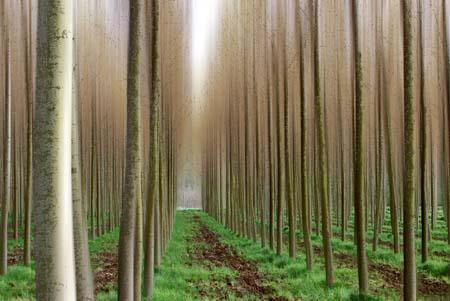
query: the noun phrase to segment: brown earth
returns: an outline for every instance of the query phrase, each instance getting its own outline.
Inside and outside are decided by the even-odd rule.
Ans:
[[[225,277],[225,288],[223,284],[224,279],[211,279],[206,283],[196,283],[197,288],[201,297],[206,298],[210,297],[223,298],[227,296],[227,291],[232,292],[239,298],[254,296],[258,300],[284,300],[286,299],[274,296],[274,290],[264,285],[264,275],[259,272],[255,264],[239,256],[235,249],[221,242],[218,235],[210,230],[200,222],[200,218],[197,216],[193,219],[199,224],[199,230],[194,239],[196,247],[190,255],[195,262],[208,267],[208,268],[225,267],[237,272],[237,276],[235,280]],[[212,290],[216,296],[210,296]]]
[[[376,272],[384,282],[382,288],[394,289],[401,292],[403,288],[403,279],[401,270],[395,267],[386,264],[380,263],[369,262],[369,272]],[[427,296],[450,295],[450,285],[444,281],[440,280],[427,278],[425,274],[418,274],[418,290],[421,295]],[[333,257],[335,264],[339,267],[343,267],[356,268],[355,258],[347,254],[341,253],[333,253]],[[314,254],[317,256],[322,256],[322,250],[319,246],[314,246]],[[303,248],[304,243],[299,241],[298,245]],[[439,254],[438,256],[446,256],[447,252],[443,254]]]
[[[95,271],[95,291],[96,293],[109,291],[109,287],[116,284],[118,275],[118,261],[117,254],[108,252],[97,253],[92,264],[97,267]]]
[[[450,253],[441,251],[436,251],[432,253],[433,256],[438,257],[444,257],[439,259],[442,259],[440,260],[450,261]]]
[[[17,248],[10,252],[8,254],[8,259],[7,257],[8,264],[9,266],[16,265],[21,262],[23,261],[23,251],[21,248]]]
[[[377,272],[381,276],[385,283],[387,288],[391,288],[400,291],[403,289],[403,275],[399,269],[386,264],[378,263],[370,263],[369,269]],[[418,274],[418,290],[420,294],[425,296],[444,295],[450,294],[450,284],[445,282],[434,279],[426,278],[426,276],[422,274]]]

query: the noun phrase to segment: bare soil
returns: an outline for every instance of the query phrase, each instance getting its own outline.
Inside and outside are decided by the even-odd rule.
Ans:
[[[211,279],[206,283],[196,283],[197,288],[201,297],[204,298],[212,297],[220,299],[226,297],[227,291],[232,292],[239,298],[252,296],[259,300],[286,300],[275,296],[273,289],[264,285],[264,275],[260,273],[254,263],[245,259],[238,254],[236,250],[228,245],[221,242],[218,235],[210,230],[204,225],[200,221],[199,217],[194,217],[194,221],[198,223],[199,228],[198,232],[194,238],[195,245],[197,246],[190,255],[194,261],[211,269],[219,267],[223,267],[228,268],[237,272],[237,277],[233,280],[226,276],[224,285],[224,279]],[[212,291],[216,296],[211,296]]]
[[[402,293],[403,285],[403,278],[401,270],[388,264],[369,262],[369,273],[376,273],[380,276],[384,283],[381,288],[394,289]],[[444,281],[435,279],[428,278],[423,274],[418,274],[418,290],[421,295],[426,296],[433,296],[450,295],[450,284]],[[340,267],[356,268],[355,258],[347,254],[341,253],[334,253],[333,256],[335,264]],[[314,246],[314,254],[317,256],[322,256],[322,250],[319,246]],[[304,246],[303,242],[298,242],[300,247]],[[444,256],[446,253],[440,255]]]
[[[21,248],[17,248],[10,252],[8,254],[8,260],[7,258],[8,264],[9,266],[16,265],[21,262],[23,261],[23,251]]]
[[[116,284],[118,275],[118,259],[116,253],[107,252],[103,252],[96,255],[93,264],[97,267],[95,271],[95,293],[104,292],[108,292],[111,286]]]

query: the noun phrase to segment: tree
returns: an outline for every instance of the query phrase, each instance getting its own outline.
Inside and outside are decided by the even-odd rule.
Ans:
[[[158,171],[158,164],[159,142],[158,138],[159,126],[158,122],[159,118],[159,112],[161,87],[160,80],[159,41],[159,0],[152,0],[152,7],[147,6],[147,10],[151,8],[151,12],[147,11],[147,17],[151,23],[151,27],[147,25],[147,28],[151,28],[151,38],[149,35],[148,40],[152,42],[149,46],[151,50],[151,69],[149,73],[151,77],[150,120],[150,156],[148,182],[148,198],[146,216],[147,221],[145,235],[146,242],[144,246],[145,250],[144,263],[144,296],[151,297],[153,291],[154,273],[154,229],[155,211],[157,199]]]
[[[398,213],[396,197],[396,187],[394,167],[394,163],[392,146],[391,123],[390,108],[389,97],[385,96],[384,99],[384,109],[385,107],[383,122],[385,132],[386,146],[386,153],[387,167],[388,179],[390,207],[391,221],[391,225],[393,240],[393,248],[395,253],[399,253],[400,251],[399,233],[398,220]],[[383,61],[381,64],[382,82],[382,86],[386,88],[387,80],[387,71],[383,57]]]
[[[418,36],[420,47],[419,57],[420,67],[420,166],[420,184],[421,216],[421,248],[422,262],[426,262],[428,259],[428,242],[429,238],[428,231],[428,223],[429,225],[426,186],[426,163],[428,150],[427,149],[427,110],[424,91],[425,85],[425,80],[424,76],[425,72],[424,59],[423,14],[422,2],[419,0],[419,22],[418,20],[419,32]]]
[[[273,151],[273,138],[272,130],[273,126],[272,115],[272,95],[270,87],[270,83],[271,75],[274,71],[270,69],[273,68],[269,62],[269,57],[266,52],[266,61],[267,68],[266,73],[267,80],[266,84],[267,88],[267,140],[268,150],[267,154],[268,158],[269,190],[269,245],[272,251],[275,249],[275,236],[274,229],[275,219],[274,215],[275,209],[275,191],[274,174]],[[267,51],[268,46],[266,46]]]
[[[2,198],[1,215],[0,258],[0,275],[4,275],[7,273],[8,257],[8,219],[9,205],[11,201],[11,184],[12,162],[11,158],[12,154],[12,137],[12,130],[11,113],[12,109],[11,94],[11,80],[10,47],[8,23],[9,21],[5,11],[6,7],[5,2],[2,2],[1,13],[4,21],[3,26],[4,32],[3,36],[4,40],[5,76],[4,112],[5,112],[4,131],[4,136],[3,167],[3,181],[4,185]]]
[[[402,9],[403,25],[404,85],[404,156],[405,164],[403,194],[404,192],[403,207],[404,231],[403,229],[404,251],[404,299],[413,301],[416,300],[417,278],[416,274],[415,249],[415,232],[414,228],[415,214],[415,152],[414,148],[415,144],[414,114],[413,79],[413,51],[412,47],[413,43],[412,23],[413,18],[412,11],[412,4],[410,0],[403,0],[401,8]]]
[[[120,229],[119,248],[119,275],[118,284],[119,300],[123,301],[128,300],[134,300],[134,272],[134,251],[135,229],[136,203],[141,194],[138,184],[141,174],[141,158],[140,117],[139,78],[140,29],[140,20],[141,0],[131,0],[129,4],[129,9],[130,13],[129,22],[128,59],[127,80],[127,114],[126,159],[125,182],[122,199],[122,212]]]
[[[76,294],[73,234],[73,224],[66,221],[72,221],[72,198],[71,149],[73,65],[73,10],[72,1],[43,0],[39,2],[38,17],[36,96],[36,116],[34,125],[33,148],[33,195],[36,227],[35,236],[36,282],[36,294],[38,300],[76,300]]]
[[[319,182],[321,195],[322,230],[323,247],[324,251],[326,275],[326,283],[328,287],[332,286],[334,281],[333,268],[333,257],[331,241],[331,224],[329,215],[328,190],[326,163],[324,124],[324,120],[321,97],[321,90],[319,70],[320,70],[319,61],[319,47],[318,43],[319,39],[318,17],[319,1],[315,0],[315,7],[310,3],[311,16],[314,16],[312,23],[313,23],[313,33],[314,79],[315,114],[318,143]]]
[[[300,164],[301,190],[301,206],[302,226],[305,248],[307,269],[312,271],[313,263],[313,252],[311,240],[311,231],[310,227],[311,221],[309,214],[310,210],[310,201],[308,191],[307,164],[307,145],[306,141],[307,137],[307,111],[305,95],[305,83],[304,62],[303,41],[302,32],[300,29],[300,43],[299,48],[300,52],[300,92],[301,114],[300,118],[301,126]]]
[[[282,123],[280,110],[281,100],[280,102],[279,71],[279,67],[277,63],[275,63],[276,58],[273,58],[274,64],[273,70],[275,73],[275,104],[276,124],[276,140],[277,148],[276,152],[277,172],[277,202],[276,207],[277,225],[276,229],[277,245],[276,249],[277,255],[281,255],[282,249],[283,239],[282,235],[283,219],[283,203],[282,205],[283,197],[283,180],[282,182],[283,173],[282,142]]]
[[[284,29],[285,33],[283,43],[283,79],[284,99],[283,103],[284,121],[283,128],[284,126],[284,149],[285,163],[285,178],[287,211],[289,230],[289,255],[291,258],[295,258],[296,252],[296,242],[295,235],[296,230],[295,219],[294,196],[291,177],[292,171],[292,164],[289,145],[289,95],[288,84],[287,45],[287,23]]]
[[[354,58],[355,60],[355,76],[356,84],[354,120],[355,124],[354,151],[353,162],[354,178],[354,193],[355,215],[355,225],[357,248],[358,276],[359,282],[359,290],[362,295],[368,293],[368,274],[367,257],[365,249],[365,237],[366,233],[365,226],[365,202],[363,198],[363,117],[362,79],[362,74],[361,55],[359,51],[360,47],[358,28],[358,14],[357,1],[353,0],[351,8],[352,10]]]
[[[73,76],[72,99],[72,126],[71,130],[72,140],[72,191],[73,213],[74,244],[76,275],[77,300],[81,301],[88,300],[95,300],[94,293],[94,288],[93,277],[90,262],[88,243],[88,236],[85,210],[82,196],[81,177],[81,158],[79,128],[78,101],[78,62],[76,54],[74,52],[74,67],[75,75]],[[76,31],[74,35],[76,40],[77,36]],[[76,43],[73,48],[76,49]],[[76,25],[73,27],[76,29]]]
[[[448,35],[447,18],[446,14],[447,8],[447,2],[444,0],[442,0],[442,7],[443,7],[442,11],[443,25],[445,29],[444,34],[444,39],[443,43],[444,47],[445,62],[446,80],[447,94],[446,96],[447,104],[450,104],[450,58],[448,40]],[[450,188],[447,188],[447,203],[446,207],[447,211],[448,237],[448,242],[450,245]],[[450,137],[450,105],[447,105],[447,115],[448,129],[447,133],[449,139]],[[449,164],[447,168],[450,174],[450,159],[449,158],[447,164]]]
[[[33,185],[32,178],[33,152],[32,148],[33,134],[33,102],[32,57],[32,23],[31,19],[32,15],[31,11],[32,7],[31,0],[28,4],[28,14],[25,14],[24,0],[22,0],[22,10],[24,18],[25,19],[23,23],[28,25],[24,29],[24,33],[25,41],[24,39],[25,49],[24,54],[25,70],[26,74],[25,79],[27,103],[26,102],[27,122],[27,145],[26,182],[24,206],[24,255],[23,257],[25,265],[30,265],[31,261],[31,213]]]

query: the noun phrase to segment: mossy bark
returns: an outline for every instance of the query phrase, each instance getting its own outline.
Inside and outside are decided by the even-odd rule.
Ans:
[[[34,125],[33,148],[33,195],[36,227],[35,236],[36,279],[36,294],[37,300],[76,300],[75,263],[73,237],[73,223],[68,221],[72,221],[72,179],[71,152],[73,64],[73,1],[67,0],[44,0],[39,2],[38,11],[36,85],[36,113]]]

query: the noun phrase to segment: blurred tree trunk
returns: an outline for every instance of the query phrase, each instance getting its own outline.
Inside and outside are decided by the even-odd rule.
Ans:
[[[295,216],[296,218],[294,203],[294,199],[291,176],[292,172],[292,163],[289,144],[289,97],[287,54],[287,24],[285,24],[283,42],[283,62],[284,108],[283,110],[284,114],[284,137],[285,183],[287,210],[289,230],[289,255],[291,258],[295,258],[296,252],[296,241],[295,237],[296,233],[296,223]]]
[[[3,46],[5,63],[4,64],[5,71],[4,84],[5,89],[4,100],[4,115],[3,154],[3,191],[1,209],[0,259],[0,275],[4,275],[7,273],[8,241],[8,214],[11,197],[11,135],[12,135],[11,130],[11,92],[10,47],[8,21],[8,17],[6,13],[6,2],[2,2],[1,7],[1,14],[3,21],[3,37],[4,41]]]
[[[405,95],[404,110],[404,133],[405,137],[404,146],[404,157],[405,163],[404,186],[403,211],[404,227],[403,231],[404,251],[404,299],[413,301],[416,300],[417,281],[415,255],[415,233],[414,229],[415,211],[415,183],[416,179],[415,172],[415,146],[414,137],[415,133],[414,126],[414,120],[413,77],[413,37],[412,22],[413,18],[412,11],[412,4],[410,0],[403,0],[402,5],[403,28],[404,71],[404,91]]]
[[[146,15],[148,21],[147,28],[152,30],[146,29],[148,42],[151,44],[147,48],[151,50],[151,70],[148,71],[151,78],[150,114],[150,137],[149,135],[150,150],[149,157],[150,155],[148,182],[148,197],[146,215],[145,241],[144,272],[144,296],[150,298],[153,294],[154,283],[155,255],[155,228],[155,211],[157,199],[158,171],[158,161],[159,145],[158,136],[159,127],[158,123],[159,117],[159,110],[161,94],[160,69],[159,46],[160,40],[159,21],[160,17],[159,6],[159,0],[152,0],[151,5],[147,3],[147,11]]]
[[[90,262],[88,243],[88,235],[86,221],[86,217],[83,203],[81,181],[82,177],[81,170],[81,152],[80,143],[78,105],[79,101],[78,96],[78,79],[79,69],[77,56],[74,52],[73,60],[74,70],[72,94],[72,146],[72,190],[73,214],[75,257],[76,276],[77,296],[77,300],[82,301],[91,301],[95,300],[94,293],[94,288],[93,277]],[[74,49],[76,49],[78,36],[76,31],[77,25],[75,18]],[[75,12],[77,12],[77,6],[75,6]]]
[[[427,128],[428,124],[427,119],[427,110],[425,96],[425,83],[424,48],[423,25],[423,9],[422,2],[419,0],[419,9],[418,13],[419,17],[418,25],[419,31],[418,35],[419,43],[420,81],[420,159],[420,189],[421,211],[421,247],[422,263],[426,262],[428,259],[428,242],[429,238],[428,231],[428,211],[426,187],[426,163],[428,150],[427,147]]]
[[[450,58],[448,40],[447,14],[446,16],[447,9],[447,2],[444,0],[442,0],[442,4],[443,10],[442,8],[443,25],[445,29],[444,34],[444,42],[443,40],[444,47],[446,79],[446,83],[447,93],[446,95],[447,99],[447,115],[448,129],[447,131],[448,137],[447,141],[450,141]],[[450,245],[450,188],[447,186],[447,197],[446,195],[447,202],[446,206],[447,212],[448,238],[448,242]],[[450,174],[450,157],[447,160],[448,167],[447,168],[447,174]],[[445,130],[443,134],[445,136]]]
[[[304,57],[303,40],[302,29],[299,29],[300,35],[299,39],[300,43],[299,47],[300,73],[300,98],[301,114],[300,118],[301,126],[300,164],[301,190],[301,204],[302,226],[306,257],[307,270],[311,271],[313,267],[313,258],[314,254],[312,249],[311,236],[310,200],[309,195],[307,168],[307,141],[306,141],[308,133],[307,128],[307,106],[305,92],[305,86]],[[302,15],[300,11],[298,15]],[[298,7],[299,11],[300,7]]]
[[[333,265],[333,255],[331,241],[331,227],[328,197],[328,186],[326,164],[326,154],[324,130],[324,120],[321,97],[321,88],[319,70],[320,70],[319,61],[319,24],[318,9],[319,1],[316,0],[314,8],[311,2],[311,8],[315,12],[310,14],[314,17],[313,49],[314,51],[314,84],[315,106],[316,125],[317,129],[318,147],[319,177],[319,181],[321,197],[322,229],[322,236],[325,261],[326,277],[326,283],[329,288],[334,284]]]
[[[134,300],[134,258],[135,223],[136,211],[136,202],[139,196],[138,183],[140,181],[141,171],[140,152],[141,154],[140,123],[139,76],[140,29],[140,16],[141,4],[140,0],[131,0],[129,4],[130,13],[129,22],[128,58],[127,83],[127,114],[126,157],[125,186],[123,191],[122,206],[122,213],[120,229],[119,248],[119,266],[118,289],[118,297],[120,301]]]
[[[25,12],[25,1],[22,0],[22,10],[24,22],[22,23],[28,25],[23,27],[24,31],[24,37],[25,51],[24,55],[25,69],[26,74],[25,79],[25,85],[27,101],[26,103],[27,125],[27,145],[26,182],[24,205],[24,254],[23,259],[26,266],[30,265],[31,261],[31,213],[33,176],[32,178],[33,150],[32,144],[33,136],[33,87],[32,48],[32,5],[31,0],[28,1],[27,14]]]
[[[359,281],[359,290],[360,294],[368,294],[368,274],[367,257],[365,247],[366,224],[365,219],[365,206],[363,188],[363,156],[364,152],[363,145],[363,108],[362,85],[362,68],[358,27],[358,13],[357,0],[352,0],[352,17],[353,39],[355,66],[355,79],[356,83],[355,98],[355,117],[354,158],[354,182],[355,214],[355,226],[357,250],[358,275]]]

